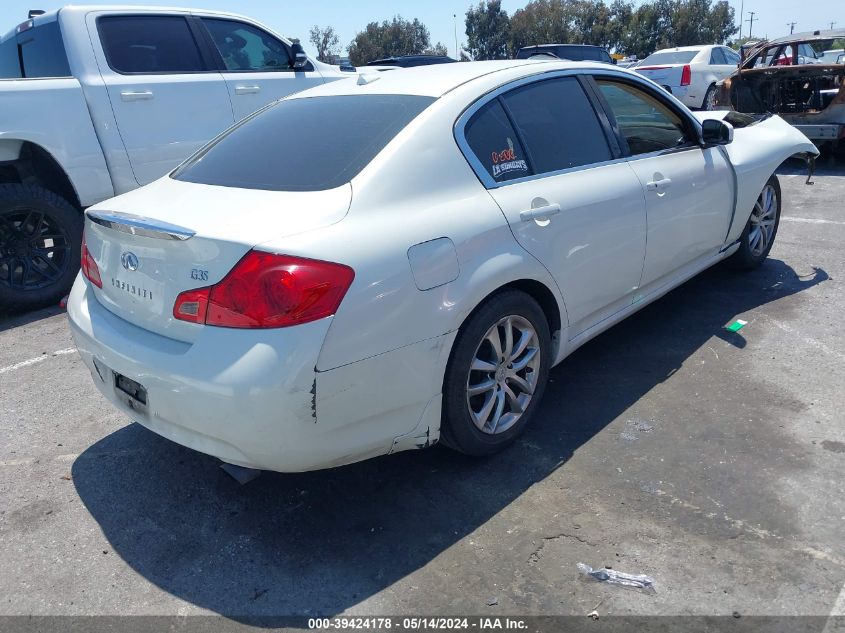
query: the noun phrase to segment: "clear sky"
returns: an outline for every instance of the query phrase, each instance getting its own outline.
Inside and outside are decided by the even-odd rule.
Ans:
[[[343,50],[357,33],[370,21],[380,21],[398,14],[407,19],[418,18],[430,29],[433,42],[440,41],[448,47],[450,55],[455,56],[454,14],[457,14],[458,41],[464,41],[463,16],[472,3],[465,0],[431,0],[410,2],[406,0],[346,0],[342,2],[323,0],[290,1],[278,0],[136,0],[133,4],[141,4],[215,9],[244,14],[264,23],[282,35],[300,38],[307,51],[311,50],[307,34],[312,25],[333,26],[340,36]],[[796,21],[795,32],[831,27],[830,21],[838,22],[835,28],[845,28],[845,3],[841,0],[744,0],[744,19],[748,20],[750,11],[755,11],[753,35],[776,37],[789,33],[789,22]],[[0,33],[4,33],[25,19],[29,8],[52,9],[68,4],[66,0],[0,0]],[[503,0],[503,7],[511,14],[517,9],[525,5],[527,0]],[[131,4],[118,0],[106,1],[90,0],[76,4]],[[740,0],[730,0],[736,11],[739,24]],[[743,24],[743,35],[748,33],[749,25],[747,21]]]

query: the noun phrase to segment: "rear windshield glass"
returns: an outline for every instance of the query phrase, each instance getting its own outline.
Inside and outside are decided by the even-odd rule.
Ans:
[[[252,189],[283,191],[313,191],[334,188],[350,181],[413,119],[435,100],[430,97],[399,95],[350,95],[317,97],[283,100],[245,120],[191,158],[172,175],[174,179],[195,183]]]
[[[517,59],[525,59],[534,55],[551,54],[561,59],[573,61],[593,61],[608,62],[610,58],[609,54],[603,49],[599,47],[589,46],[533,46],[518,50]]]
[[[608,53],[599,47],[561,47],[554,53],[560,58],[575,61],[605,61],[609,59]]]
[[[4,41],[0,42],[0,79],[17,78],[22,77],[16,39],[13,35]]]
[[[656,53],[645,58],[639,65],[639,67],[657,64],[685,64],[691,62],[694,57],[698,54],[698,51],[671,51]]]
[[[40,78],[69,77],[71,74],[58,21],[53,20],[24,30],[0,44],[0,78]]]

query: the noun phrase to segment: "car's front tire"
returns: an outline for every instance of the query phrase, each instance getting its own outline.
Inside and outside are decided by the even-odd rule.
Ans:
[[[0,308],[16,311],[32,309],[56,302],[70,290],[79,267],[82,229],[83,224],[81,212],[55,193],[39,186],[18,184],[0,185]]]
[[[551,342],[548,322],[539,304],[530,296],[520,291],[508,289],[493,296],[478,308],[463,325],[456,339],[445,374],[441,439],[449,447],[467,454],[479,456],[495,453],[511,443],[524,429],[536,412],[547,382],[551,359]]]
[[[778,230],[781,211],[781,190],[777,176],[772,175],[769,179],[758,197],[748,221],[739,239],[739,248],[731,257],[729,261],[736,268],[748,270],[753,269],[761,265],[768,255],[773,245]]]

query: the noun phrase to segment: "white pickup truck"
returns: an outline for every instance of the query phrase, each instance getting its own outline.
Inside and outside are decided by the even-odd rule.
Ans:
[[[31,17],[0,38],[0,309],[26,309],[54,302],[68,291],[79,267],[83,209],[102,200],[128,191],[161,177],[213,137],[269,102],[324,82],[355,76],[307,57],[298,42],[284,39],[250,18],[210,11],[133,7],[73,6]],[[294,156],[290,165],[279,165],[278,169],[295,169]]]

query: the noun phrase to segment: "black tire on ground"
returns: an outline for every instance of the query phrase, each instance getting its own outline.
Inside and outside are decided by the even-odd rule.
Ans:
[[[701,109],[706,111],[715,110],[715,97],[717,88],[714,83],[708,87],[703,100]]]
[[[551,339],[547,320],[539,304],[526,293],[513,289],[507,289],[491,297],[474,312],[463,325],[456,339],[445,374],[443,392],[441,440],[446,446],[466,454],[477,456],[489,455],[501,450],[513,441],[525,428],[535,413],[543,396],[551,363]],[[540,358],[533,393],[524,411],[512,425],[504,431],[494,434],[482,432],[474,423],[469,411],[467,393],[471,364],[486,334],[498,322],[508,316],[516,316],[528,322],[536,333]]]
[[[51,191],[35,185],[5,184],[0,186],[0,310],[17,311],[29,310],[55,303],[68,293],[79,269],[83,219],[82,213],[67,201]]]
[[[772,175],[769,179],[755,202],[755,206],[739,238],[739,248],[728,260],[729,264],[736,269],[745,270],[751,270],[761,265],[768,255],[773,245],[777,234],[781,212],[781,190],[777,176]],[[757,250],[753,249],[754,239],[753,231],[757,223],[756,219],[764,210],[765,202],[764,198],[768,190],[773,194],[773,205],[774,221],[768,232],[768,238],[765,247]]]

